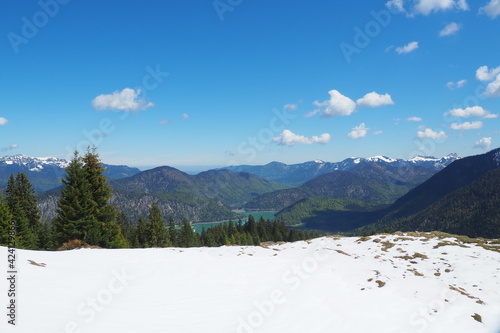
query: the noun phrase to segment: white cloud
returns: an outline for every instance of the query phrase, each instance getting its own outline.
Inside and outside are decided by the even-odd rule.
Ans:
[[[444,27],[439,33],[439,36],[445,37],[443,36],[448,36],[452,35],[456,33],[460,30],[460,25],[454,22],[452,22]]]
[[[411,52],[415,50],[419,47],[419,42],[415,41],[412,41],[406,45],[399,47],[396,48],[396,52],[399,54],[406,54]]]
[[[482,14],[486,14],[488,16],[492,19],[493,19],[500,15],[500,0],[490,0],[490,2],[485,6],[480,8],[479,12]]]
[[[314,110],[310,112],[305,114],[304,117],[311,117],[321,112],[323,110],[319,109],[315,109],[317,110]]]
[[[496,78],[494,81],[490,82],[486,88],[485,94],[489,97],[500,97],[500,75],[499,73],[496,77]]]
[[[313,136],[312,138],[313,142],[321,144],[325,144],[329,142],[331,138],[330,134],[328,133],[324,133],[319,136]]]
[[[483,137],[483,138],[476,142],[473,148],[477,148],[487,150],[489,150],[492,143],[492,138],[490,137]]]
[[[459,1],[451,0],[418,0],[418,2],[415,6],[415,11],[420,14],[427,15],[433,12],[450,10],[456,8],[463,10],[468,10],[469,8],[466,0],[457,0]]]
[[[480,66],[476,71],[476,78],[481,81],[490,81],[494,80],[497,75],[500,74],[500,66],[495,68],[489,69],[488,66]]]
[[[154,106],[154,104],[143,99],[138,99],[141,92],[141,89],[135,90],[130,88],[126,88],[121,91],[116,91],[111,94],[102,94],[96,97],[92,102],[92,106],[97,110],[111,110],[132,111],[145,110],[150,107]]]
[[[387,2],[386,3],[385,5],[390,9],[392,9],[396,11],[397,12],[406,13],[406,9],[404,7],[404,0],[391,0]]]
[[[190,117],[189,114],[185,113],[183,113],[182,116],[183,119],[188,119]]]
[[[0,117],[0,126],[6,125],[8,122],[8,120],[6,118]]]
[[[298,109],[298,105],[296,104],[288,104],[284,105],[283,109],[289,111],[294,111]]]
[[[164,119],[166,120],[161,120],[160,123],[162,125],[168,125],[170,122],[170,120]]]
[[[467,0],[458,0],[457,3],[457,7],[462,10],[466,11],[469,10],[469,6],[468,5]]]
[[[383,131],[381,130],[377,130],[379,131],[376,131],[372,134],[376,135],[379,135],[383,133]]]
[[[491,114],[490,111],[484,109],[480,106],[474,106],[472,107],[468,107],[464,109],[459,108],[453,109],[449,112],[450,115],[456,117],[464,118],[475,117],[480,117],[488,119],[496,118],[499,115]]]
[[[356,107],[356,103],[349,98],[343,95],[337,90],[329,90],[330,99],[323,102],[314,101],[314,105],[315,105],[321,109],[315,110],[305,116],[311,116],[321,112],[323,117],[331,117],[341,115],[347,116],[353,113]]]
[[[463,10],[464,11],[469,10],[467,0],[414,0],[410,1],[406,0],[391,0],[386,3],[386,7],[396,12],[404,13],[408,16],[411,17],[417,14],[429,15],[430,13],[440,11],[445,11],[455,9]],[[408,5],[409,10],[405,8],[405,2],[408,3],[414,4],[413,8],[409,8],[413,6]]]
[[[0,152],[10,151],[14,149],[18,148],[18,144],[11,144],[11,145],[6,147],[2,147],[0,148]]]
[[[411,117],[407,118],[407,121],[415,122],[419,122],[423,120],[422,119],[421,117]]]
[[[459,89],[463,87],[467,82],[468,81],[464,79],[456,82],[451,81],[447,82],[446,86],[451,89]]]
[[[361,106],[376,107],[384,105],[390,105],[394,104],[394,103],[390,95],[386,93],[386,94],[382,95],[375,92],[372,92],[367,94],[363,97],[357,100],[356,102],[358,106]]]
[[[500,97],[500,66],[493,68],[489,69],[488,66],[480,66],[476,71],[476,78],[481,81],[487,81],[485,82],[491,81],[487,86],[484,94],[489,97]]]
[[[298,135],[287,129],[286,129],[277,137],[273,138],[273,141],[281,145],[292,146],[296,144],[312,144],[314,143],[325,144],[329,142],[331,138],[330,134],[326,133],[319,136],[314,136],[310,138],[300,135]]]
[[[457,123],[452,123],[451,125],[451,129],[456,130],[465,130],[478,129],[482,128],[483,124],[481,121],[475,121],[473,122],[464,122],[459,124]]]
[[[417,137],[422,140],[423,139],[433,139],[437,140],[446,139],[447,137],[446,133],[443,131],[436,132],[429,128],[426,128],[425,130],[417,132]]]
[[[359,126],[355,126],[352,130],[348,135],[349,138],[353,139],[357,139],[365,137],[367,135],[369,128],[367,128],[365,127],[365,123],[361,123]]]

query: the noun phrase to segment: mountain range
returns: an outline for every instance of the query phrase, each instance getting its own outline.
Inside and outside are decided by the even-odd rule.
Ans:
[[[406,163],[395,164],[371,160],[365,160],[344,171],[334,171],[320,175],[298,187],[267,193],[247,203],[244,209],[251,210],[281,210],[303,199],[315,196],[327,198],[343,198],[361,200],[382,204],[390,204],[400,197],[435,174],[436,170],[416,164]]]
[[[416,187],[387,207],[379,208],[357,202],[352,203],[321,197],[314,197],[301,200],[281,211],[277,215],[290,225],[297,224],[298,218],[302,228],[326,230],[332,232],[351,232],[355,234],[364,234],[376,231],[427,231],[436,230],[476,237],[500,238],[500,164],[500,148],[486,153],[457,160]]]
[[[165,216],[172,215],[176,220],[185,217],[192,221],[215,221],[241,217],[233,210],[241,208],[248,210],[281,210],[277,215],[289,225],[299,225],[311,229],[364,233],[370,230],[441,230],[484,237],[497,233],[500,203],[498,198],[500,154],[498,149],[486,154],[459,159],[455,153],[442,158],[420,157],[406,161],[381,157],[348,159],[337,163],[314,161],[290,166],[275,162],[262,166],[241,166],[242,169],[252,169],[265,175],[268,179],[246,172],[223,169],[205,171],[196,175],[190,175],[174,168],[165,166],[143,171],[125,166],[104,165],[114,193],[112,203],[133,219],[146,214],[152,203],[156,201]],[[5,184],[11,172],[25,172],[38,190],[52,188],[39,196],[39,205],[43,218],[48,219],[53,217],[59,193],[60,181],[68,162],[58,158],[32,158],[22,155],[0,158],[0,181]],[[274,181],[280,172],[272,166],[277,166],[285,170],[280,179],[311,179],[296,187]],[[486,233],[474,233],[480,218],[486,224],[481,227]],[[330,167],[338,170],[326,172]]]
[[[135,220],[140,216],[146,216],[153,202],[157,203],[165,216],[171,216],[178,221],[185,217],[191,221],[200,222],[209,222],[243,217],[232,210],[241,207],[244,203],[265,193],[285,188],[286,185],[266,180],[252,174],[227,170],[210,170],[194,175],[190,175],[172,167],[164,166],[144,171],[130,177],[109,181],[114,193],[110,202],[126,214],[130,218]],[[59,194],[59,190],[52,190],[40,196],[39,204],[43,218],[50,219],[55,216],[55,209]]]
[[[31,157],[23,155],[8,156],[0,157],[0,189],[6,186],[8,179],[11,174],[15,175],[20,172],[25,173],[28,177],[36,192],[44,192],[58,187],[62,185],[61,181],[65,174],[65,168],[69,165],[69,161],[53,157]],[[120,166],[104,164],[105,174],[109,179],[115,179],[128,177],[141,172],[139,169],[122,165]]]
[[[387,209],[384,216],[369,226],[378,229],[383,228],[403,230],[419,230],[423,231],[436,230],[467,235],[471,237],[479,237],[500,238],[500,147],[485,154],[467,157],[456,161],[404,196],[399,199]]]
[[[417,156],[407,160],[401,159],[395,159],[383,156],[377,156],[366,158],[348,158],[340,162],[327,162],[319,160],[296,164],[289,165],[279,162],[274,162],[264,165],[250,165],[232,166],[225,168],[237,172],[249,172],[269,180],[284,183],[293,186],[299,186],[312,179],[324,174],[336,171],[348,171],[361,165],[366,164],[376,164],[401,168],[416,166],[427,168],[435,172],[439,171],[461,157],[454,153],[441,158],[437,158],[430,156]]]

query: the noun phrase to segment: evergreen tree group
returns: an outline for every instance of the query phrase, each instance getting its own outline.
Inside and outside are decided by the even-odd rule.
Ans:
[[[8,181],[6,191],[6,198],[0,198],[0,244],[5,245],[14,245],[18,248],[33,249],[41,249],[42,247],[40,235],[42,228],[34,190],[25,173],[18,173],[16,177],[11,173]],[[14,244],[12,244],[10,236],[12,234],[14,238]]]
[[[231,220],[226,223],[222,223],[207,229],[203,228],[201,234],[195,232],[190,222],[185,218],[177,225],[171,215],[168,220],[168,227],[157,203],[153,203],[150,209],[148,217],[140,217],[134,227],[124,215],[118,220],[122,229],[128,231],[124,233],[130,246],[143,248],[152,247],[197,247],[201,246],[208,247],[214,247],[226,245],[258,245],[266,241],[285,241],[290,242],[318,237],[318,233],[288,228],[283,221],[276,220],[272,221],[261,218],[256,223],[253,216],[249,215],[248,219],[244,224],[241,219],[236,224]]]
[[[13,245],[18,248],[42,250],[53,250],[68,242],[76,241],[106,248],[114,248],[133,247],[137,248],[156,247],[182,247],[236,245],[257,245],[265,241],[294,241],[316,237],[316,233],[287,228],[283,221],[265,221],[262,217],[257,223],[252,215],[248,216],[248,221],[244,223],[240,220],[236,223],[232,221],[202,230],[201,234],[196,233],[188,219],[184,219],[177,224],[170,215],[167,222],[157,202],[153,202],[147,216],[142,216],[134,223],[124,214],[109,203],[112,195],[112,190],[105,176],[99,155],[90,147],[85,155],[81,157],[77,151],[67,167],[60,198],[57,204],[56,216],[51,223],[41,223],[35,192],[27,176],[23,173],[10,176],[5,193],[5,197],[0,194],[0,246]],[[15,244],[11,244],[13,234]]]
[[[104,174],[104,169],[94,149],[89,149],[86,154],[81,158],[77,151],[66,170],[67,174],[63,182],[63,186],[56,210],[57,215],[53,221],[54,230],[56,242],[60,244],[69,240],[77,239],[90,244],[108,248],[126,247],[127,245],[120,228],[116,222],[118,213],[115,207],[108,203],[113,193]]]

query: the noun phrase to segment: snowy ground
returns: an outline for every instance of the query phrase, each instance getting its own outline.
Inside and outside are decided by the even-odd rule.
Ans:
[[[0,328],[1,332],[51,333],[150,332],[174,333],[179,332],[274,332],[372,332],[395,333],[426,332],[478,332],[500,333],[500,253],[470,244],[462,245],[454,238],[443,239],[392,235],[379,235],[366,238],[322,238],[309,241],[259,247],[248,247],[139,249],[113,250],[86,249],[60,252],[17,251],[16,326],[8,325],[8,309],[4,306]],[[9,305],[9,281],[5,278],[0,285],[3,305]],[[4,270],[7,275],[7,248],[1,247],[0,254],[4,259]]]

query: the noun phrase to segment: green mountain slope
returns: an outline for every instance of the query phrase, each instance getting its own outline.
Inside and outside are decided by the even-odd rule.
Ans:
[[[113,188],[116,192],[123,192],[139,194],[187,194],[217,200],[233,208],[238,208],[244,203],[255,198],[264,193],[288,187],[282,184],[265,180],[255,175],[243,172],[234,172],[227,170],[211,170],[195,175],[190,175],[170,167],[161,167],[146,171],[131,177],[110,182]]]
[[[485,154],[463,158],[454,162],[419,186],[414,189],[404,196],[399,199],[391,206],[390,211],[379,223],[388,223],[415,214],[450,193],[476,180],[489,171],[499,167],[499,163],[494,159],[500,152],[500,148]]]
[[[238,173],[227,170],[214,170],[201,173],[197,175],[190,175],[170,167],[161,167],[148,170],[127,178],[110,181],[113,191],[111,202],[130,217],[135,219],[142,215],[146,215],[153,202],[158,200],[158,205],[165,216],[171,215],[178,220],[186,217],[191,221],[217,221],[240,217],[240,215],[233,212],[233,208],[238,208],[245,202],[267,192],[283,188],[285,185],[265,180],[257,176],[242,172]],[[47,219],[53,218],[58,196],[58,191],[51,191],[40,196],[40,202],[39,206],[43,217]]]
[[[387,165],[382,165],[374,163],[364,163],[348,171],[336,171],[322,175],[311,180],[299,187],[264,194],[246,204],[245,208],[249,210],[280,210],[306,198],[317,196],[328,198],[344,198],[384,204],[393,202],[413,188],[433,175],[435,171],[418,166],[413,166],[402,168],[398,168]]]
[[[281,219],[288,225],[300,226],[307,229],[311,229],[322,230],[332,232],[343,232],[348,231],[363,225],[367,218],[375,213],[380,207],[380,205],[363,201],[341,198],[310,197],[302,200],[288,207],[277,213],[277,218]]]
[[[472,237],[485,237],[496,238],[500,236],[500,148],[485,154],[473,156],[456,161],[421,185],[397,201],[390,207],[382,218],[358,231],[364,231],[374,228],[380,231],[385,228],[404,231],[413,230],[429,231],[434,230],[466,235]]]

